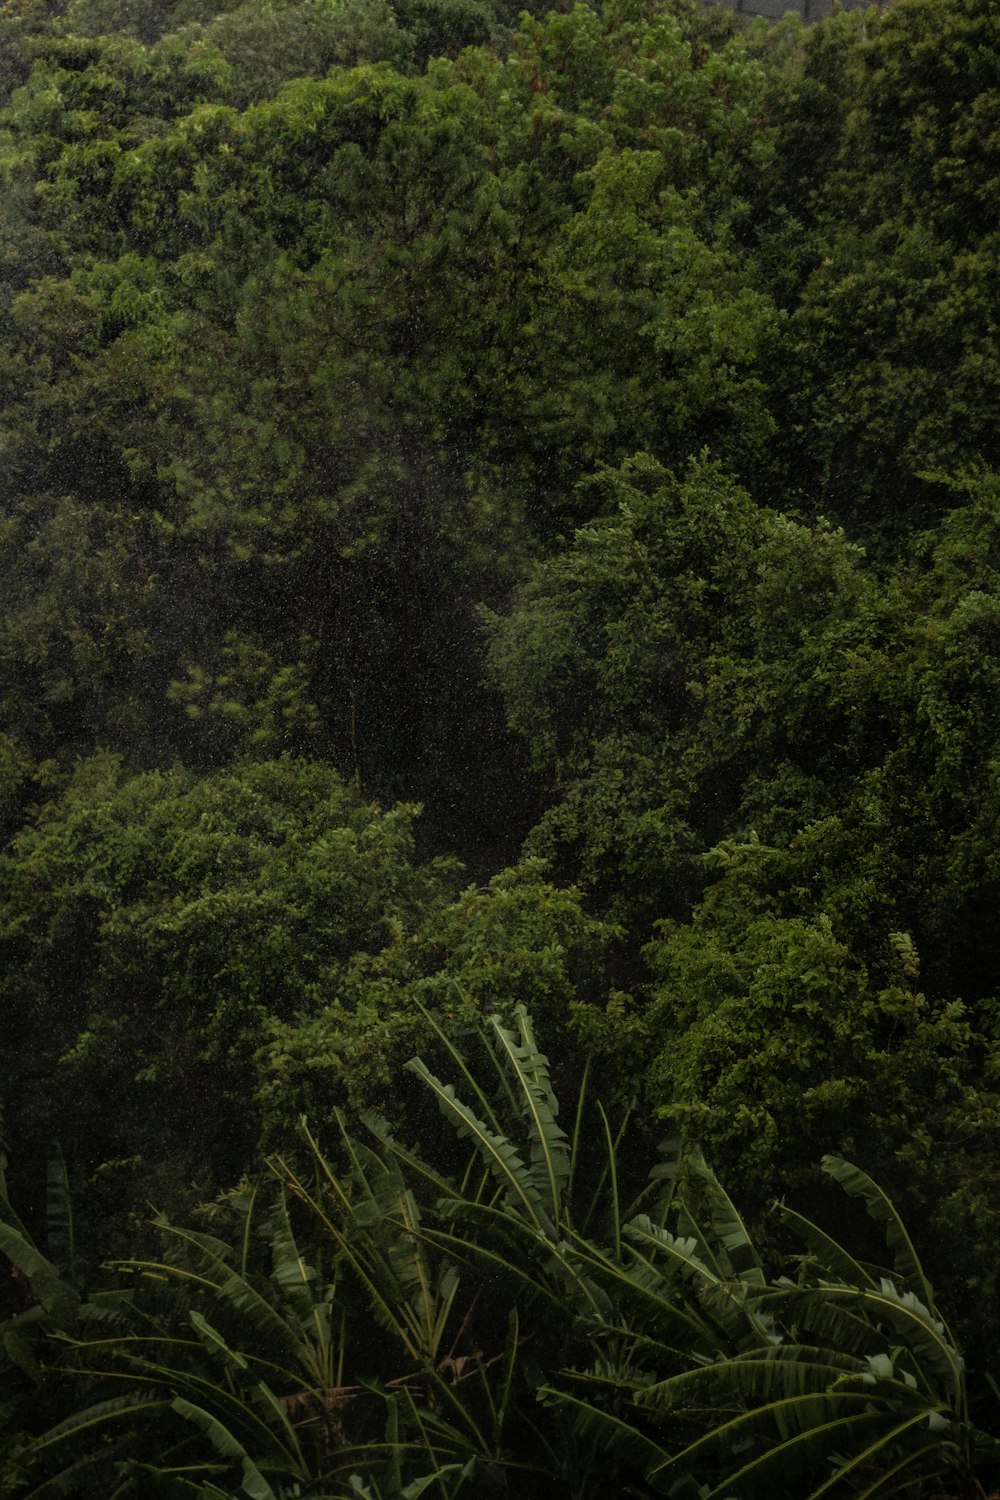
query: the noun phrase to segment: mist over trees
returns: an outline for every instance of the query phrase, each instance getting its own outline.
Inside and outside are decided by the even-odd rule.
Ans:
[[[16,1270],[4,1300],[0,1495],[333,1497],[626,1496],[984,1495],[997,1480],[989,1372],[1000,1328],[1000,449],[1000,11],[981,0],[919,0],[772,24],[683,0],[529,6],[469,0],[2,0],[0,24],[0,1094],[7,1161],[0,1244]],[[801,1308],[778,1278],[798,1234]],[[886,1230],[844,1218],[830,1176]]]

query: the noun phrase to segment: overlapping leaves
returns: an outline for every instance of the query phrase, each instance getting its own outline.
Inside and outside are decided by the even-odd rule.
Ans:
[[[400,1143],[384,1118],[369,1116],[366,1142],[340,1122],[326,1148],[304,1123],[300,1157],[273,1157],[267,1185],[243,1184],[211,1209],[208,1226],[194,1231],[158,1218],[163,1257],[117,1263],[118,1288],[87,1298],[72,1290],[69,1199],[58,1158],[50,1177],[51,1260],[7,1209],[0,1235],[6,1253],[37,1288],[38,1304],[7,1328],[8,1350],[27,1374],[55,1366],[81,1396],[76,1408],[33,1443],[27,1496],[247,1495],[252,1500],[405,1500],[519,1492],[595,1500],[604,1493],[714,1500],[765,1495],[787,1500],[914,1495],[932,1481],[953,1492],[1000,1465],[1000,1445],[970,1422],[965,1369],[902,1219],[873,1179],[837,1157],[823,1167],[884,1228],[892,1265],[873,1267],[800,1213],[779,1211],[805,1249],[795,1279],[769,1276],[739,1212],[699,1152],[674,1140],[631,1206],[622,1197],[628,1153],[583,1081],[571,1130],[562,1128],[548,1062],[521,1007],[512,1024],[494,1016],[462,1047],[427,1015],[447,1082],[420,1059],[410,1065],[451,1128],[441,1143],[428,1125],[425,1151]]]

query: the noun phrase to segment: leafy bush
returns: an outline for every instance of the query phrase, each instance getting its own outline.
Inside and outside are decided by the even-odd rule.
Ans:
[[[367,1143],[339,1121],[331,1155],[304,1125],[302,1159],[272,1158],[270,1186],[245,1183],[214,1205],[206,1229],[184,1230],[159,1217],[165,1255],[115,1266],[129,1285],[82,1299],[7,1211],[0,1244],[38,1291],[38,1307],[7,1324],[7,1339],[27,1371],[52,1363],[81,1397],[73,1412],[35,1440],[25,1458],[32,1495],[226,1495],[234,1486],[253,1500],[362,1496],[394,1500],[510,1492],[591,1500],[603,1494],[723,1497],[909,1496],[930,1482],[959,1488],[1000,1473],[1000,1444],[971,1421],[966,1373],[908,1233],[885,1194],[865,1173],[836,1157],[824,1169],[884,1227],[891,1266],[880,1271],[791,1209],[779,1214],[805,1247],[794,1279],[768,1276],[737,1211],[698,1151],[674,1143],[630,1209],[621,1195],[630,1167],[622,1135],[582,1090],[568,1132],[560,1125],[548,1067],[523,1007],[511,1029],[494,1016],[465,1049],[438,1033],[457,1083],[446,1083],[418,1059],[409,1065],[453,1129],[444,1156],[402,1146],[379,1116],[369,1116]]]

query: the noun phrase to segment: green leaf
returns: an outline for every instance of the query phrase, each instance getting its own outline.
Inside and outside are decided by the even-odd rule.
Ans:
[[[854,1392],[810,1393],[774,1400],[720,1423],[649,1472],[648,1478],[664,1479],[679,1470],[694,1474],[741,1451],[749,1440],[764,1440],[765,1449],[737,1469],[730,1469],[719,1486],[706,1493],[703,1500],[714,1500],[734,1492],[739,1476],[747,1476],[760,1465],[777,1464],[786,1480],[835,1454],[839,1445],[885,1422],[883,1414],[872,1412],[868,1395]],[[777,1443],[770,1439],[772,1431],[778,1438]],[[787,1468],[790,1459],[795,1468]]]
[[[72,1203],[65,1160],[60,1144],[54,1143],[49,1148],[47,1163],[47,1224],[49,1249],[53,1259],[63,1274],[72,1280],[75,1273],[73,1214]]]
[[[242,1469],[241,1487],[251,1500],[278,1500],[273,1490],[243,1446],[221,1421],[203,1408],[179,1397],[171,1402],[172,1409],[205,1432],[216,1451],[224,1458],[239,1461]]]
[[[814,1255],[821,1269],[847,1283],[863,1287],[868,1286],[874,1288],[878,1285],[874,1277],[832,1237],[798,1212],[781,1204],[775,1206],[783,1223],[787,1224]]]
[[[61,1277],[55,1265],[44,1257],[28,1239],[9,1224],[0,1223],[0,1249],[17,1268],[27,1277],[38,1300],[57,1326],[65,1328],[73,1324],[80,1302],[79,1293]]]
[[[350,1269],[365,1289],[373,1312],[380,1324],[400,1340],[411,1357],[419,1360],[419,1350],[413,1336],[413,1324],[393,1270],[387,1246],[373,1231],[385,1221],[384,1206],[366,1179],[361,1207],[355,1204],[303,1120],[299,1127],[310,1147],[321,1178],[332,1190],[338,1206],[352,1230],[349,1234],[335,1222],[318,1196],[311,1193],[296,1173],[281,1158],[272,1158],[269,1164],[280,1180],[310,1208],[337,1248],[342,1263]]]
[[[814,1288],[789,1287],[768,1292],[767,1302],[793,1309],[802,1327],[817,1335],[837,1343],[846,1352],[873,1354],[884,1353],[888,1329],[893,1343],[901,1342],[914,1361],[914,1372],[926,1393],[934,1394],[942,1377],[948,1386],[948,1399],[960,1407],[964,1385],[964,1363],[946,1335],[946,1330],[912,1292],[900,1292],[889,1279],[882,1279],[878,1290],[826,1285]]]
[[[735,1276],[750,1286],[763,1287],[765,1279],[761,1263],[742,1218],[699,1150],[689,1152],[687,1160],[690,1170],[696,1175],[707,1202],[714,1236]]]
[[[465,1478],[472,1472],[471,1463],[463,1465],[458,1463],[451,1463],[441,1467],[434,1472],[411,1482],[404,1487],[401,1492],[401,1500],[418,1500],[427,1490],[449,1474],[460,1474]]]
[[[308,1265],[297,1244],[289,1219],[285,1187],[283,1185],[274,1208],[271,1224],[272,1279],[290,1304],[301,1327],[321,1345],[330,1345],[331,1337],[328,1306],[317,1296],[317,1276],[315,1270]]]
[[[911,1239],[894,1205],[878,1184],[866,1173],[841,1158],[826,1154],[822,1160],[822,1169],[837,1182],[850,1196],[863,1198],[869,1217],[885,1225],[886,1244],[894,1256],[894,1264],[898,1273],[913,1284],[928,1309],[934,1308],[934,1294]]]
[[[548,1385],[542,1385],[537,1392],[538,1399],[550,1405],[560,1406],[573,1413],[580,1430],[596,1436],[599,1441],[646,1473],[654,1473],[663,1466],[666,1458],[666,1449],[622,1418],[596,1407],[589,1402]]]
[[[30,1343],[21,1337],[16,1330],[8,1326],[3,1332],[2,1337],[3,1348],[9,1360],[26,1374],[36,1384],[41,1384],[44,1376]]]
[[[458,1099],[453,1086],[444,1084],[429,1071],[421,1059],[415,1057],[406,1066],[417,1075],[435,1095],[443,1113],[456,1124],[460,1135],[471,1138],[491,1172],[505,1190],[510,1206],[519,1206],[535,1229],[549,1236],[555,1235],[554,1224],[546,1214],[533,1176],[508,1138],[491,1130],[465,1105]]]
[[[270,1303],[239,1272],[235,1271],[215,1248],[210,1237],[186,1230],[161,1219],[156,1222],[163,1231],[192,1247],[208,1273],[209,1284],[220,1298],[231,1305],[256,1331],[294,1359],[301,1360],[308,1351],[304,1350],[301,1340]],[[182,1268],[167,1265],[156,1268],[166,1270],[181,1280],[187,1279],[193,1282],[196,1278]],[[153,1263],[139,1261],[131,1263],[139,1272]]]
[[[248,1368],[247,1360],[242,1354],[230,1348],[222,1337],[196,1309],[190,1309],[188,1315],[190,1320],[203,1344],[212,1352],[220,1354],[226,1364],[244,1370]]]
[[[790,1395],[821,1394],[848,1375],[861,1376],[867,1366],[861,1359],[812,1346],[783,1345],[763,1350],[755,1350],[684,1372],[647,1386],[636,1392],[635,1399],[639,1405],[670,1409],[688,1405],[699,1407],[705,1404],[732,1405],[734,1398],[765,1401]]]
[[[898,1461],[889,1468],[880,1470],[878,1461],[881,1453],[891,1457],[891,1449],[902,1437],[926,1426],[928,1414],[924,1409],[906,1419],[888,1432],[881,1433],[873,1442],[838,1464],[836,1473],[810,1493],[806,1500],[819,1500],[839,1485],[842,1479],[853,1474],[864,1474],[874,1468],[878,1476],[861,1491],[854,1491],[855,1500],[862,1500],[891,1485],[901,1472],[915,1463],[923,1463],[930,1468],[929,1478],[940,1472],[936,1464],[940,1451],[938,1443],[919,1442]],[[912,1477],[907,1479],[907,1486],[912,1482]]]
[[[33,1458],[67,1440],[90,1434],[97,1428],[102,1428],[107,1424],[125,1420],[132,1421],[138,1415],[164,1409],[170,1404],[165,1400],[151,1400],[131,1395],[105,1400],[91,1405],[65,1419],[33,1441],[29,1450]],[[86,1461],[93,1462],[92,1456]]]
[[[530,1153],[533,1179],[540,1192],[547,1200],[549,1217],[554,1225],[561,1217],[563,1196],[569,1180],[571,1163],[568,1139],[556,1120],[558,1106],[551,1090],[547,1060],[537,1048],[529,1019],[522,1004],[515,1009],[521,1032],[520,1043],[503,1024],[499,1016],[491,1016],[490,1023],[514,1073],[520,1093],[522,1110],[530,1125]]]
[[[625,1237],[634,1244],[644,1246],[667,1263],[671,1270],[679,1272],[686,1280],[714,1285],[723,1285],[721,1276],[697,1253],[702,1248],[695,1237],[678,1238],[666,1229],[658,1226],[645,1214],[636,1216],[624,1226]]]

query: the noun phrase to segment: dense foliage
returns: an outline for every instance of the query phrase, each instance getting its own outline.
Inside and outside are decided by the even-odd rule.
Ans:
[[[1000,855],[1000,354],[1000,11],[981,0],[912,0],[769,26],[693,0],[608,0],[519,10],[505,0],[0,0],[0,1081],[11,1182],[3,1246],[12,1260],[0,1494],[340,1494],[405,1497],[560,1484],[565,1494],[776,1495],[764,1401],[780,1385],[788,1493],[955,1494],[991,1456],[955,1361],[964,1345],[977,1393],[1000,1335]],[[856,1256],[813,1227],[795,1294],[770,1278],[785,1249],[774,1198],[830,1223],[824,1153],[835,1177],[889,1221],[898,1308],[923,1312],[890,1344],[862,1230]],[[625,1207],[666,1129],[685,1139],[669,1180],[688,1183],[657,1219],[741,1309],[706,1341],[697,1293],[625,1233]],[[505,1108],[551,1108],[550,1081],[521,1006],[549,1040],[554,1091],[585,1102],[569,1147],[553,1121],[516,1147]],[[429,1093],[531,1190],[497,1177],[494,1200],[430,1107]],[[666,1362],[637,1336],[636,1309],[663,1275],[662,1304],[684,1312]],[[854,1310],[817,1314],[823,1358],[806,1358],[798,1295],[843,1283]],[[101,1283],[100,1259],[155,1256],[159,1229],[184,1253],[138,1283]],[[21,1475],[22,1430],[82,1439],[62,1478],[45,1478],[49,1437]],[[473,1333],[471,1267],[501,1255],[497,1299]],[[86,1286],[64,1257],[70,1185],[93,1261]],[[848,1435],[860,1381],[871,1451],[825,1446],[823,1422]],[[732,1187],[751,1229],[720,1226],[723,1199],[694,1142]],[[478,1083],[466,1047],[499,1057],[506,1106]],[[458,1068],[457,1094],[405,1066],[415,1054]],[[940,1333],[928,1273],[956,1312],[956,1337]],[[108,1401],[109,1433],[90,1442],[86,1403]],[[172,1229],[208,1203],[211,1226],[194,1238]],[[925,1275],[901,1222],[923,1229]],[[559,1196],[566,1146],[576,1198]],[[551,1308],[582,1296],[566,1327]]]
[[[962,1488],[1000,1471],[1000,1441],[975,1426],[965,1368],[904,1224],[882,1189],[858,1167],[828,1155],[823,1168],[883,1226],[891,1267],[870,1266],[801,1214],[783,1209],[780,1217],[807,1251],[796,1279],[770,1277],[738,1212],[699,1152],[669,1147],[631,1208],[622,1196],[629,1172],[623,1137],[581,1089],[571,1136],[560,1126],[550,1074],[523,1006],[511,1030],[495,1015],[461,1051],[437,1028],[456,1088],[415,1058],[409,1067],[471,1150],[462,1171],[441,1171],[441,1151],[401,1147],[381,1115],[369,1114],[367,1143],[339,1124],[341,1166],[306,1129],[305,1169],[272,1157],[270,1184],[244,1182],[214,1206],[206,1229],[185,1229],[158,1215],[161,1257],[113,1265],[121,1284],[87,1296],[78,1290],[66,1180],[57,1157],[49,1182],[51,1261],[31,1240],[7,1204],[0,1242],[38,1299],[35,1319],[8,1323],[10,1355],[25,1376],[40,1380],[39,1350],[58,1350],[58,1372],[84,1397],[84,1407],[44,1432],[19,1462],[35,1494],[224,1496],[223,1483],[256,1500],[361,1496],[411,1500],[426,1492],[573,1496],[754,1493],[790,1499],[908,1493],[933,1480]]]

